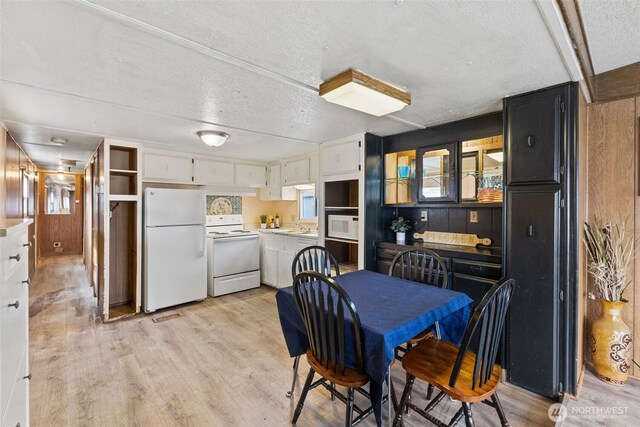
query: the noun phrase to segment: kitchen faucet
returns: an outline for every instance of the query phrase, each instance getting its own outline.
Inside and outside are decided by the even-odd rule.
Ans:
[[[303,233],[306,233],[310,231],[310,227],[304,225],[299,221],[295,223]]]

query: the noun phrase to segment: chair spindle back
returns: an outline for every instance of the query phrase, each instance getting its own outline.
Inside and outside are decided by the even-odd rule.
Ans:
[[[293,291],[296,304],[304,322],[312,354],[328,369],[333,369],[335,373],[340,367],[344,373],[347,363],[347,336],[345,332],[350,321],[352,327],[351,336],[356,370],[364,373],[362,330],[358,313],[354,304],[346,292],[331,277],[312,271],[305,271],[295,276],[293,283]]]
[[[448,274],[445,263],[439,255],[432,251],[427,249],[422,249],[416,250],[412,249],[400,253],[396,255],[391,264],[388,275],[394,276],[413,281],[441,287],[443,289],[448,289]]]
[[[495,284],[485,295],[473,313],[472,317],[467,326],[454,367],[451,374],[449,385],[454,387],[458,377],[462,363],[474,336],[478,336],[478,346],[472,379],[471,389],[473,390],[477,387],[482,387],[491,377],[504,327],[506,315],[510,302],[515,283],[514,279],[503,278]]]
[[[325,248],[321,246],[308,246],[297,253],[292,264],[292,278],[304,271],[315,271],[330,277],[340,275],[338,263],[333,255]],[[335,273],[331,273],[333,269]]]

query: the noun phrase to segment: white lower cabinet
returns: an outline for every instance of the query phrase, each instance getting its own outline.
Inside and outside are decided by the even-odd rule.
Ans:
[[[292,285],[292,266],[294,258],[298,252],[308,246],[317,245],[317,238],[304,238],[297,234],[278,234],[270,232],[263,232],[261,236],[261,282],[268,285],[279,288],[287,287]]]
[[[27,234],[28,226],[33,220],[0,220],[0,285],[0,425],[13,427],[17,426],[24,427],[29,426],[28,395],[29,390],[28,339],[28,252],[28,239]]]
[[[277,287],[281,288],[293,285],[292,284],[292,266],[293,260],[297,252],[293,251],[286,250],[278,251],[278,278]],[[289,240],[289,237],[285,237],[285,239]]]

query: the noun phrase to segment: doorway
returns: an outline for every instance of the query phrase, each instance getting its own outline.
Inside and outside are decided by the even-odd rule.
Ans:
[[[83,251],[83,174],[56,172],[43,172],[39,178],[38,205],[38,219],[39,223],[38,232],[38,244],[39,257],[66,255],[82,255]]]

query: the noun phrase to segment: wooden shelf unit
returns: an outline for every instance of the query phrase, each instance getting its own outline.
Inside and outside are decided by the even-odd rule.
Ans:
[[[104,321],[112,321],[139,313],[141,305],[141,259],[142,217],[141,174],[138,169],[140,162],[140,147],[136,143],[106,138],[98,149],[90,166],[94,171],[91,176],[94,191],[92,207],[93,213],[89,216],[93,226],[98,232],[91,235],[91,244],[98,258],[97,266],[96,283],[100,314]]]

